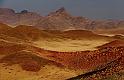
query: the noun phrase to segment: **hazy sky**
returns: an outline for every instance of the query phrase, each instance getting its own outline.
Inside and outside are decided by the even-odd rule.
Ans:
[[[82,16],[95,19],[124,19],[124,0],[0,0],[0,7],[12,8],[13,9],[17,11],[20,11],[26,9],[32,11],[36,11],[41,14],[43,15],[47,14],[52,11],[60,8],[61,7],[65,7],[68,11],[70,13],[73,15]]]

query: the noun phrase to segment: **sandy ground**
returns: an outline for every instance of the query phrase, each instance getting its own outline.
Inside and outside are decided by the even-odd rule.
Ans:
[[[68,69],[64,69],[51,65],[52,66],[47,65],[44,67],[38,72],[31,72],[22,70],[20,66],[19,65],[7,66],[6,68],[5,64],[0,64],[0,80],[65,80],[65,79],[78,75],[75,73],[76,72]]]
[[[43,40],[39,40],[39,41],[34,42],[37,47],[43,48],[47,50],[60,51],[67,51],[65,52],[74,51],[80,51],[91,50],[95,50],[97,46],[99,46],[109,42],[110,41],[104,40],[62,40],[56,41],[48,40],[50,41],[46,40],[48,41]]]
[[[65,68],[67,69],[62,68],[52,65],[46,65],[38,72],[31,72],[23,70],[22,69],[18,64],[10,66],[6,66],[5,64],[0,63],[0,80],[64,80],[78,75],[82,73],[83,71],[79,70],[81,71],[76,71],[72,70]],[[34,42],[34,45],[47,50],[60,51],[67,51],[65,52],[74,51],[80,51],[89,50],[93,50],[97,49],[95,47],[102,45],[106,43],[108,43],[108,41],[106,40],[68,40],[70,39],[66,40],[60,39],[62,40],[41,40]],[[0,55],[0,59],[1,58],[5,55]]]
[[[53,65],[45,65],[45,66],[41,68],[41,70],[37,72],[33,72],[22,70],[22,68],[17,64],[10,66],[6,66],[6,64],[4,63],[0,63],[0,80],[64,80],[78,75],[82,73],[84,71],[76,71],[68,69],[61,68]],[[6,55],[0,55],[0,58],[4,57]]]

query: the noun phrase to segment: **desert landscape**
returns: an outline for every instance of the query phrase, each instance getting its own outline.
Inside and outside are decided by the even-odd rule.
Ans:
[[[73,16],[66,11],[67,10],[63,7],[59,9],[50,13],[46,16],[41,16],[35,12],[31,12],[24,10],[18,13],[12,9],[6,8],[0,8],[0,80],[124,80],[124,20],[93,20],[83,17]]]

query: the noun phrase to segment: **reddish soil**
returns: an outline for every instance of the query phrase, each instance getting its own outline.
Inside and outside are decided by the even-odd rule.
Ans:
[[[24,46],[24,45],[20,47],[19,45],[7,46],[5,48],[6,50],[4,51],[10,52],[12,50],[13,53],[9,54],[0,60],[0,62],[15,64],[20,64],[24,70],[31,71],[36,71],[40,70],[41,66],[51,63],[58,66],[62,67],[62,65],[68,68],[77,70],[78,69],[87,70],[85,71],[90,71],[95,69],[103,65],[105,65],[113,61],[113,60],[117,60],[117,59],[122,57],[123,58],[122,56],[124,56],[124,46],[119,46],[120,45],[118,44],[123,43],[120,41],[114,41],[107,44],[109,44],[113,43],[113,45],[111,46],[102,46],[97,50],[91,51],[87,51],[71,52],[62,52],[50,51],[42,49],[37,47],[29,46]],[[31,52],[28,52],[22,51],[23,49]],[[113,47],[114,44],[118,45],[118,46],[116,46]],[[36,56],[37,54],[41,56],[40,57]],[[0,50],[4,49],[4,47]],[[15,52],[18,51],[20,52]]]
[[[124,46],[124,40],[117,40],[113,41],[109,43],[105,44],[101,46],[98,46],[98,48],[102,48],[109,47],[115,47]]]
[[[28,71],[35,71],[36,72],[40,70],[41,68],[41,63],[40,65],[37,61],[31,60],[27,60],[21,63],[21,65],[22,69]]]
[[[109,78],[113,78],[111,76],[115,75],[119,77],[117,77],[116,78],[116,79],[121,80],[123,79],[121,78],[120,77],[123,76],[124,71],[123,73],[124,67],[124,56],[121,57],[107,65],[106,66],[105,68],[95,73],[93,74],[95,75],[88,76],[86,80],[94,80],[92,79],[99,80]]]
[[[124,52],[124,47],[117,47],[119,48],[113,47],[115,48],[109,48],[101,49],[93,51],[89,51],[75,52],[71,52],[67,53],[61,52],[60,53],[58,52],[54,53],[50,56],[48,56],[54,59],[54,60],[70,68],[77,69],[87,69],[85,70],[93,69],[99,66],[107,63],[112,61],[113,60],[114,60],[122,56],[123,55],[122,53]]]
[[[70,30],[68,31],[63,31],[65,32],[61,33],[61,36],[71,39],[82,39],[82,38],[86,39],[84,38],[89,39],[103,39],[104,37],[104,39],[108,38],[108,37],[100,35],[98,35],[92,32],[93,31],[83,30]]]
[[[23,70],[36,72],[40,70],[43,66],[48,65],[55,65],[61,67],[62,67],[62,65],[53,61],[48,60],[44,58],[37,56],[33,53],[32,52],[28,52],[22,51],[23,52],[13,53],[15,54],[10,54],[6,56],[1,59],[0,58],[0,63],[7,63],[7,65],[19,64],[22,68]]]
[[[17,44],[13,45],[5,45],[7,46],[3,45],[5,46],[0,46],[0,54],[12,54],[20,51],[25,49],[25,47],[21,45],[15,45]]]
[[[112,61],[121,57],[122,57],[123,54],[124,56],[123,52],[124,54],[124,46],[121,44],[119,44],[123,42],[121,41],[115,41],[111,42],[107,44],[104,45],[108,45],[105,47],[103,44],[103,47],[101,46],[102,47],[97,50],[93,51],[88,51],[72,52],[55,52],[57,51],[51,52],[52,54],[48,56],[50,58],[57,62],[58,62],[64,65],[69,68],[76,69],[92,70],[93,69],[101,65],[103,65]],[[111,44],[112,46],[109,45],[109,47],[108,44]],[[118,45],[119,46],[114,46],[114,45]]]

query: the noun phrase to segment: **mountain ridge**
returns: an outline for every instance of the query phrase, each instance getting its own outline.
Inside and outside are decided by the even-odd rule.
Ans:
[[[46,16],[40,16],[42,15],[35,13],[37,12],[29,12],[28,10],[24,10],[20,12],[16,12],[12,9],[6,8],[0,8],[0,22],[3,23],[8,24],[6,25],[16,26],[21,25],[36,26],[41,29],[46,30],[76,30],[80,29],[93,30],[100,30],[113,29],[117,29],[121,27],[122,29],[124,26],[124,20],[92,20],[85,17],[77,16],[73,16],[67,12],[65,8],[63,7],[59,9],[50,13]]]

